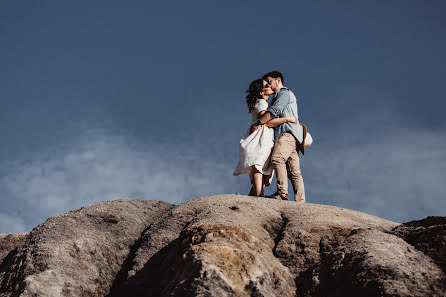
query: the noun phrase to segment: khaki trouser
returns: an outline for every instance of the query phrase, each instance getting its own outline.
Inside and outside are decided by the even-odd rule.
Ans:
[[[288,194],[288,177],[290,178],[294,191],[296,201],[305,202],[305,192],[303,180],[300,167],[300,160],[297,148],[299,143],[291,133],[284,133],[275,143],[271,159],[275,171],[277,176],[277,192]],[[287,171],[287,164],[289,170]]]

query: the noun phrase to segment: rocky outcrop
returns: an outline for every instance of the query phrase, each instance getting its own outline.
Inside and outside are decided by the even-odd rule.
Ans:
[[[14,250],[19,247],[23,245],[25,239],[26,233],[22,233],[14,234],[9,233],[7,234],[0,234],[0,265],[6,257]]]
[[[402,224],[396,227],[391,233],[394,234],[402,238],[411,245],[428,256],[446,273],[446,217],[429,217],[423,220],[415,221]]]
[[[121,200],[102,202],[51,218],[34,229],[20,241],[7,247],[4,238],[0,236],[0,251],[8,251],[0,267],[0,296],[243,296],[444,296],[446,291],[444,266],[445,226],[444,218],[428,219],[401,225],[359,212],[330,206],[261,199],[237,195],[224,195],[194,199],[177,206],[155,201]]]
[[[23,244],[6,257],[0,267],[0,296],[104,296],[109,292],[110,286],[130,251],[131,247],[147,227],[173,206],[163,202],[135,200],[118,200],[103,203],[99,203],[60,215],[52,217],[42,224],[33,229],[25,238]]]

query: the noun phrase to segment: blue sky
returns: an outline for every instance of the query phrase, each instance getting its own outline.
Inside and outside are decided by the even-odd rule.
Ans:
[[[271,70],[280,70],[284,75],[286,84],[298,97],[300,120],[306,123],[315,141],[301,162],[308,202],[341,206],[400,222],[446,213],[446,123],[445,116],[446,72],[445,5],[443,1],[187,1],[0,1],[0,233],[27,231],[50,216],[99,201],[128,197],[177,203],[200,196],[229,193],[248,193],[249,185],[248,176],[231,176],[238,159],[238,142],[251,121],[244,100],[244,92],[252,80]]]

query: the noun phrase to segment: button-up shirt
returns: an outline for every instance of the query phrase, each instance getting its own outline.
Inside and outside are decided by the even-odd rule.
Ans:
[[[276,118],[281,118],[285,117],[292,116],[296,117],[298,123],[294,124],[289,122],[287,122],[278,126],[274,127],[274,141],[277,141],[283,133],[288,132],[292,134],[300,143],[302,143],[303,137],[303,128],[299,123],[298,116],[297,100],[295,96],[292,91],[287,88],[283,87],[278,91],[272,99],[271,104],[267,110],[269,112]]]

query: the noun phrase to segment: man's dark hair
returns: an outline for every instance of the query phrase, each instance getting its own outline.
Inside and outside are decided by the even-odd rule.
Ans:
[[[267,73],[261,77],[265,80],[267,80],[268,77],[277,78],[281,78],[282,83],[284,83],[283,75],[280,72],[276,71],[272,71]]]

